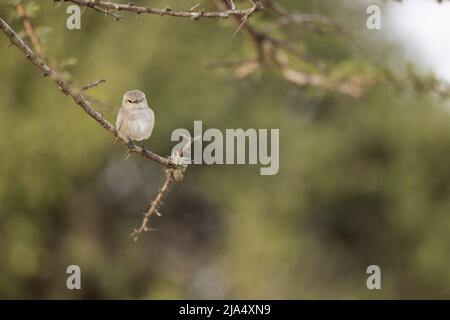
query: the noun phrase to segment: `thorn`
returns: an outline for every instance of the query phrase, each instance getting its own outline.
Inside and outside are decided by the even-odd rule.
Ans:
[[[237,29],[234,32],[232,36],[235,37],[233,36],[237,36],[236,35],[245,24],[247,22],[248,18],[247,19],[248,15],[245,15],[241,20],[241,22]]]
[[[132,151],[134,147],[134,145],[131,139],[128,139],[127,148],[128,146],[129,151]]]
[[[201,3],[197,3],[197,4],[190,8],[189,11],[193,11],[194,10],[201,5],[199,4]]]
[[[231,10],[236,10],[235,4],[234,4],[233,0],[227,0],[227,1],[230,6]]]
[[[191,18],[192,19],[195,21],[199,21],[200,17],[203,15],[203,11],[199,10],[201,11],[195,12],[197,13],[192,13]]]

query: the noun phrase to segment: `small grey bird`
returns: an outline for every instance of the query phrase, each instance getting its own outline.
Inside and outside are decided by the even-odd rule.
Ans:
[[[130,140],[141,141],[150,137],[154,127],[155,119],[153,110],[148,106],[145,94],[141,91],[137,90],[132,90],[125,93],[123,97],[122,105],[119,110],[116,121],[116,127],[118,134]]]

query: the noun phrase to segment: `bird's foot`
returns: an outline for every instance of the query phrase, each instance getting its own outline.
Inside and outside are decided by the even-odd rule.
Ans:
[[[133,149],[134,147],[134,145],[131,139],[128,139],[127,146],[130,153]]]
[[[124,160],[125,161],[127,161],[130,156],[131,156],[133,148],[134,148],[134,145],[131,139],[128,139],[127,147],[128,147],[127,151],[127,155]]]

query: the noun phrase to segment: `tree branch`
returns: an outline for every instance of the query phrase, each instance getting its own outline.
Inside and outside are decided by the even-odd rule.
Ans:
[[[168,193],[171,187],[175,180],[174,178],[173,169],[166,169],[165,171],[166,175],[166,179],[163,185],[160,189],[157,195],[153,201],[152,201],[150,206],[148,210],[144,215],[143,221],[138,229],[135,229],[131,235],[136,242],[140,235],[145,232],[152,230],[148,226],[150,222],[150,219],[153,214],[161,215],[158,210],[162,204],[162,200],[164,196]]]
[[[7,23],[0,17],[0,28],[9,39],[11,44],[15,45],[30,62],[40,70],[44,77],[48,77],[56,83],[64,94],[69,96],[90,116],[95,120],[104,128],[120,140],[124,144],[128,146],[129,151],[140,155],[147,159],[152,160],[168,168],[179,168],[179,165],[172,161],[171,159],[163,157],[141,146],[135,144],[118,134],[114,126],[105,119],[102,114],[94,110],[91,106],[89,102],[83,95],[81,90],[73,87],[57,72],[48,65],[31,50]]]
[[[44,51],[41,42],[39,38],[32,27],[31,23],[28,16],[27,16],[24,4],[22,0],[18,0],[17,7],[16,5],[17,12],[23,23],[25,33],[30,40],[38,56],[42,57],[44,55]]]
[[[103,79],[100,79],[96,81],[88,84],[82,87],[81,86],[81,91],[85,91],[90,89],[96,87],[102,83],[104,83],[107,81]]]
[[[207,11],[199,10],[194,11],[195,7],[187,11],[173,10],[168,7],[162,9],[160,8],[153,8],[136,5],[131,3],[127,4],[112,2],[114,1],[94,0],[52,0],[58,2],[69,1],[76,4],[98,10],[110,10],[107,12],[111,15],[111,11],[126,11],[138,14],[151,14],[163,16],[181,17],[190,18],[194,20],[198,20],[202,17],[209,18],[228,18],[231,16],[236,16],[241,17],[250,16],[253,12],[263,10],[263,6],[260,2],[256,1],[251,8],[243,9],[242,10],[234,9],[219,11]]]
[[[190,159],[189,158],[187,163],[183,157],[188,148],[190,148],[194,139],[189,139],[189,142],[184,145],[182,149],[177,151],[173,156],[172,154],[172,160],[181,165],[178,169],[171,169],[167,168],[165,169],[166,179],[163,185],[160,189],[156,197],[151,203],[150,207],[146,213],[144,213],[144,217],[140,227],[137,229],[135,229],[131,235],[136,242],[141,234],[150,230],[149,225],[151,216],[155,214],[159,216],[161,215],[158,210],[162,204],[162,200],[164,196],[168,193],[173,183],[181,181]]]

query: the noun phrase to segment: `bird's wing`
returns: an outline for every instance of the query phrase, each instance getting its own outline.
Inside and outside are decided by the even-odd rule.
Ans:
[[[152,133],[155,123],[155,116],[153,110],[150,108],[149,107],[150,111],[150,119],[151,127],[149,131],[150,131],[150,135]]]
[[[124,109],[121,107],[118,112],[116,120],[116,130],[120,130],[122,126],[124,118]]]
[[[125,121],[127,113],[127,112],[128,111],[121,107],[119,110],[116,120],[116,129],[118,133],[122,133],[123,135],[126,131],[127,133],[127,125]]]

